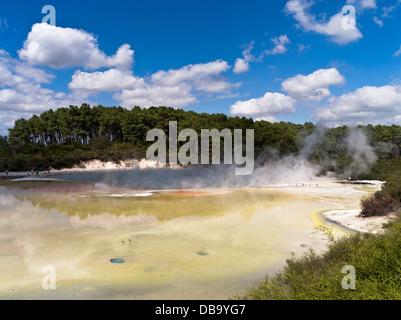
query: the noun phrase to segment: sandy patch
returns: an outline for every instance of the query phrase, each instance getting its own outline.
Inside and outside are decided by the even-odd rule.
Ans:
[[[329,210],[322,213],[325,218],[340,225],[351,229],[355,231],[369,233],[380,233],[383,229],[383,224],[390,222],[390,221],[396,217],[394,215],[375,217],[361,217],[360,215],[361,209],[352,209],[350,210]]]
[[[331,203],[336,207],[340,207],[342,209],[332,209],[324,211],[321,215],[326,219],[343,227],[359,232],[377,233],[383,230],[382,225],[392,220],[394,216],[369,217],[365,218],[360,216],[360,200],[365,195],[372,194],[382,188],[383,182],[374,180],[352,181],[339,181],[333,178],[318,178],[309,181],[277,186],[266,186],[270,189],[279,190],[293,194],[298,196],[320,201]]]
[[[134,159],[123,160],[118,163],[111,161],[103,162],[99,160],[93,160],[81,162],[80,164],[76,165],[72,168],[58,169],[50,168],[50,171],[46,170],[40,171],[38,173],[29,171],[17,172],[8,172],[8,175],[4,172],[0,172],[0,177],[24,177],[28,176],[35,177],[40,177],[57,174],[88,172],[110,171],[119,170],[141,169],[158,168],[163,168],[167,167],[171,169],[179,169],[185,167],[180,165],[171,165],[160,163],[156,161],[148,160],[144,158],[140,160]]]

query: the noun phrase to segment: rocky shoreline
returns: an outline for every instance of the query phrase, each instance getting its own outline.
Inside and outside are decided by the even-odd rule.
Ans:
[[[181,168],[182,166],[175,165],[175,166],[159,163],[155,161],[143,159],[139,160],[135,159],[128,159],[130,160],[121,161],[117,163],[111,161],[103,162],[99,160],[92,160],[83,162],[71,168],[58,169],[50,168],[50,170],[39,170],[37,174],[36,171],[10,172],[0,172],[0,177],[6,178],[9,177],[28,177],[45,176],[63,174],[83,172],[95,172],[104,171],[125,170],[134,169],[157,168],[167,167],[172,168]]]

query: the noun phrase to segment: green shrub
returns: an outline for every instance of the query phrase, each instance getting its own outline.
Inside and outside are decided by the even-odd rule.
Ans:
[[[391,175],[392,176],[387,177],[386,182],[383,188],[384,191],[388,192],[391,197],[395,199],[398,203],[401,203],[401,171],[393,171]]]
[[[282,271],[273,276],[267,276],[260,284],[241,295],[233,298],[238,299],[267,300],[357,300],[401,300],[401,220],[399,216],[388,228],[385,232],[378,234],[356,234],[333,240],[329,245],[327,251],[320,255],[310,251],[299,258],[292,257],[288,260]],[[342,272],[342,268],[347,265],[354,266],[356,273],[356,288],[347,290],[342,287],[342,281],[345,276]]]

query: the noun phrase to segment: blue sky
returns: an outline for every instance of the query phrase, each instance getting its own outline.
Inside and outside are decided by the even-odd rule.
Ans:
[[[14,120],[72,104],[79,105],[84,102],[108,106],[119,105],[130,108],[136,105],[143,107],[164,105],[202,112],[244,116],[271,121],[289,121],[299,123],[307,121],[324,123],[330,126],[366,124],[401,124],[401,0],[346,0],[340,1],[318,0],[248,1],[76,1],[18,1],[0,3],[0,134],[6,134]],[[42,23],[44,5],[53,5],[56,13],[56,25]],[[345,5],[351,5],[355,12],[355,25],[352,24],[352,10],[342,12]],[[347,17],[351,19],[349,24],[343,24]]]

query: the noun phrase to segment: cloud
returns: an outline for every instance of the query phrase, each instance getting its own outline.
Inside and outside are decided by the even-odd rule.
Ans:
[[[255,57],[250,53],[253,48],[254,42],[251,42],[243,52],[243,58],[237,58],[234,67],[233,72],[238,74],[241,73],[247,72],[249,69],[249,62],[254,61],[255,59]]]
[[[327,97],[331,96],[329,86],[334,85],[339,85],[345,83],[345,78],[340,74],[336,68],[320,69],[308,75],[297,75],[282,82],[282,90],[289,94],[267,92],[262,98],[255,98],[245,101],[238,101],[230,107],[230,113],[234,115],[238,115],[254,117],[258,120],[264,120],[274,122],[279,121],[273,116],[280,114],[290,114],[296,111],[295,106],[298,101],[320,101]]]
[[[338,97],[331,98],[328,105],[317,108],[315,116],[316,120],[324,122],[330,125],[342,125],[377,124],[401,124],[401,86],[394,86],[389,85],[381,87],[367,86],[364,87]]]
[[[308,12],[313,3],[306,0],[290,0],[286,3],[285,12],[292,15],[294,19],[298,22],[298,26],[309,32],[314,32],[325,35],[330,37],[331,40],[339,44],[347,44],[351,42],[356,41],[362,38],[362,34],[357,28],[351,29],[347,29],[343,28],[342,23],[344,16],[340,13],[336,14],[329,19],[329,21],[322,21],[320,22],[316,21],[316,17]]]
[[[0,110],[12,112],[30,112],[43,111],[50,107],[54,107],[54,99],[59,99],[60,94],[56,93],[51,90],[43,88],[41,84],[47,84],[51,82],[55,76],[40,69],[34,67],[22,61],[12,58],[5,50],[0,50]]]
[[[131,88],[138,87],[142,87],[146,84],[143,79],[133,76],[130,72],[122,71],[118,69],[111,69],[104,72],[96,72],[90,73],[77,70],[72,77],[72,81],[68,85],[70,89],[75,90],[80,90],[92,92],[93,95],[98,92],[113,91],[118,91]]]
[[[298,51],[302,52],[306,50],[308,50],[312,47],[309,45],[298,44]]]
[[[397,57],[401,55],[401,45],[400,47],[393,55],[393,57]]]
[[[255,61],[262,61],[265,56],[271,55],[284,54],[287,50],[286,45],[290,43],[290,41],[287,35],[280,35],[282,36],[270,38],[273,43],[274,47],[270,50],[266,50],[260,53],[259,57],[257,58],[250,52],[253,48],[254,42],[251,42],[243,52],[243,58],[237,58],[234,67],[233,72],[238,74],[239,73],[243,73],[248,71],[250,67],[248,63]]]
[[[18,75],[13,73],[5,66],[1,64],[0,65],[0,87],[6,86],[10,86],[20,82],[24,80],[23,79],[22,77]]]
[[[9,27],[8,26],[7,18],[0,18],[0,30],[2,31],[6,30],[4,29]]]
[[[46,72],[29,64],[29,63],[12,58],[6,51],[0,49],[0,132],[5,132],[4,128],[13,126],[14,121],[22,117],[30,117],[36,113],[40,113],[49,109],[76,104],[81,104],[84,97],[79,93],[67,94],[63,92],[57,92],[43,87],[43,84],[49,84],[55,78],[54,74]]]
[[[63,92],[57,92],[43,87],[39,84],[26,83],[22,83],[10,88],[5,88],[0,90],[0,111],[6,111],[26,113],[39,113],[51,109],[51,108],[66,107],[73,104],[80,105],[86,97],[85,95],[75,94],[67,94]]]
[[[14,59],[5,51],[0,49],[0,87],[6,86],[10,87],[24,82],[43,83],[50,83],[55,77],[53,74],[45,72],[44,70],[36,68],[26,63],[16,59]]]
[[[264,121],[274,123],[276,123],[280,121],[276,118],[272,116],[265,116],[263,117],[255,118],[254,121]]]
[[[288,39],[287,35],[283,35],[281,36],[272,38],[271,40],[275,46],[274,47],[272,50],[269,50],[265,51],[265,54],[274,55],[278,54],[282,54],[286,52],[287,50],[286,45],[289,44],[290,44],[290,40]]]
[[[114,98],[127,108],[138,105],[143,107],[165,105],[176,107],[182,107],[198,102],[197,97],[200,93],[210,96],[218,94],[231,95],[231,89],[240,85],[230,83],[222,74],[231,68],[226,61],[221,60],[184,66],[182,68],[165,71],[161,70],[146,78],[135,76],[132,71],[133,59],[133,52],[128,44],[123,44],[113,56],[106,56],[98,47],[96,38],[92,35],[83,30],[57,27],[46,24],[35,24],[28,35],[23,47],[19,52],[19,60],[14,60],[16,66],[10,71],[9,66],[13,63],[7,62],[7,68],[0,63],[0,87],[7,84],[7,88],[0,91],[0,110],[11,110],[23,112],[40,112],[47,109],[72,104],[79,104],[85,99],[103,92],[112,92]],[[49,83],[55,76],[40,69],[34,65],[51,67],[57,69],[71,67],[82,67],[85,71],[79,70],[75,71],[68,86],[72,93],[68,94],[62,92],[58,93],[42,87],[42,83]],[[110,68],[105,71],[93,71],[100,68]]]
[[[179,69],[173,69],[166,71],[160,70],[151,76],[151,82],[157,86],[166,86],[173,87],[184,83],[188,83],[196,90],[214,93],[219,93],[226,92],[233,86],[229,82],[225,81],[220,75],[228,70],[230,67],[226,61],[220,60],[216,60],[216,61],[185,66]]]
[[[296,101],[292,98],[280,93],[276,93],[266,92],[264,96],[260,98],[247,100],[248,101],[238,101],[230,107],[230,113],[234,115],[239,115],[253,117],[264,118],[272,119],[271,117],[278,114],[288,114],[295,113],[295,105]]]
[[[383,18],[387,18],[391,17],[391,13],[392,13],[398,8],[401,3],[401,0],[398,0],[394,5],[390,6],[386,6],[382,7],[382,12],[383,10],[382,16]]]
[[[382,28],[384,24],[382,20],[381,20],[375,16],[374,17],[373,19],[376,24],[381,28]]]
[[[173,83],[155,84],[154,82],[135,76],[130,73],[121,71],[117,69],[112,69],[102,72],[95,72],[91,73],[76,71],[68,88],[87,96],[92,96],[102,92],[114,92],[113,98],[119,101],[122,106],[129,108],[135,106],[147,107],[164,105],[174,107],[182,107],[192,103],[196,103],[197,99],[193,93],[193,86],[183,81],[179,83]]]
[[[347,0],[347,4],[353,5],[357,7],[357,8],[361,10],[370,9],[377,9],[376,0]]]
[[[298,75],[294,77],[288,79],[282,82],[282,90],[287,92],[292,97],[300,101],[320,101],[325,98],[329,97],[331,95],[330,90],[327,88],[332,85],[340,85],[345,83],[345,79],[339,72],[336,68],[331,68],[329,69],[321,69],[314,72],[306,76],[302,75]]]
[[[146,86],[137,88],[124,90],[120,93],[116,93],[113,97],[115,99],[121,101],[121,105],[128,108],[135,106],[145,107],[156,106],[184,107],[198,102],[195,96],[191,91],[192,87],[187,84],[183,83],[175,86],[162,86],[146,85]]]
[[[45,23],[38,23],[33,26],[21,50],[19,50],[19,57],[33,65],[49,66],[55,69],[70,67],[82,67],[88,70],[93,70],[105,67],[116,67],[125,70],[130,70],[134,61],[133,52],[128,44],[122,45],[118,50],[115,55],[109,57],[103,52],[99,50],[96,38],[92,35],[83,30],[53,26]]]
[[[239,85],[230,83],[221,75],[230,69],[229,65],[226,61],[220,60],[204,63],[188,65],[178,69],[171,69],[167,71],[161,70],[146,78],[136,77],[131,70],[127,70],[130,64],[124,64],[127,60],[130,51],[129,46],[125,45],[120,47],[115,56],[107,58],[110,65],[114,65],[118,67],[104,71],[86,72],[79,70],[75,71],[71,81],[68,86],[74,92],[85,97],[93,96],[101,92],[114,92],[113,98],[119,101],[122,106],[129,108],[135,106],[147,107],[152,106],[166,105],[173,107],[184,107],[197,102],[196,94],[200,93],[209,95],[220,94],[231,94],[231,89]],[[89,36],[80,32],[79,36]],[[91,39],[90,43],[94,44]]]
[[[16,88],[8,89],[4,89],[0,90],[0,106],[1,110],[13,111],[32,112],[39,112],[54,107],[54,92],[51,90],[43,88],[39,85],[26,84],[20,85]]]
[[[11,112],[13,111],[1,111],[0,109],[0,135],[1,135],[5,136],[9,134],[8,128],[9,128],[13,127],[16,120],[23,118],[27,119],[33,116],[33,113]]]
[[[243,73],[248,71],[250,67],[249,64],[249,59],[248,61],[245,59],[241,58],[237,58],[235,64],[233,71],[235,73],[240,74],[238,73]]]
[[[33,25],[22,48],[18,53],[19,59],[11,58],[7,52],[0,49],[0,115],[9,114],[0,118],[0,130],[11,125],[13,121],[21,117],[29,117],[47,110],[72,105],[79,105],[84,102],[94,104],[87,99],[102,92],[109,92],[113,94],[113,98],[119,101],[121,105],[128,108],[138,105],[142,107],[165,105],[175,107],[184,107],[197,102],[200,95],[205,95],[209,98],[233,96],[232,89],[238,87],[241,83],[231,83],[222,75],[232,67],[226,61],[218,60],[206,63],[191,64],[178,69],[161,70],[148,77],[139,77],[133,74],[134,52],[127,43],[122,45],[113,56],[108,56],[98,49],[97,38],[83,30],[57,27],[42,23]],[[59,92],[46,88],[42,85],[51,83],[55,75],[40,68],[40,66],[50,67],[56,69],[78,67],[84,69],[75,71],[68,86],[72,93]],[[100,68],[108,70],[95,71]]]
[[[117,100],[121,101],[121,105],[128,108],[136,105],[144,107],[164,105],[174,107],[184,107],[198,102],[196,95],[201,94],[213,95],[216,94],[230,94],[233,87],[238,87],[240,84],[232,84],[222,77],[222,74],[227,71],[230,67],[226,61],[220,60],[216,61],[185,66],[179,69],[173,69],[166,71],[161,70],[155,73],[148,79],[136,78],[131,87],[127,87],[120,92],[114,94],[113,98]]]

